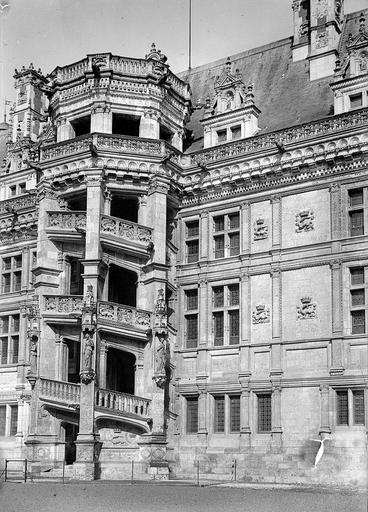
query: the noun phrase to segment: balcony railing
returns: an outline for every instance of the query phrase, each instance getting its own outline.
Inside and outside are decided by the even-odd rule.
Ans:
[[[137,137],[111,134],[105,134],[93,133],[57,143],[52,144],[41,149],[41,162],[67,157],[87,152],[89,157],[91,155],[90,150],[91,144],[98,150],[116,153],[141,154],[161,157],[165,155],[167,144],[173,152],[174,150],[165,141],[152,139],[146,139]]]
[[[47,228],[58,230],[66,230],[70,231],[71,229],[78,230],[85,230],[86,226],[86,212],[80,211],[67,212],[63,211],[48,211],[47,214]]]
[[[98,306],[98,320],[103,320],[122,325],[124,325],[143,330],[145,330],[149,328],[151,324],[151,313],[147,311],[137,309],[133,307],[123,305],[111,302],[107,302],[99,301]]]
[[[141,416],[146,418],[150,416],[150,401],[151,400],[132,395],[103,389],[97,389],[95,393],[95,405],[98,407],[129,414]]]
[[[44,295],[44,309],[46,314],[66,314],[75,313],[79,314],[82,312],[83,302],[83,296],[52,295]]]
[[[0,202],[0,214],[7,213],[24,209],[29,208],[35,207],[37,202],[37,198],[36,193],[28,193],[23,195],[8,199]]]
[[[47,398],[64,402],[69,402],[75,404],[79,404],[80,400],[80,385],[72,383],[42,378],[39,378],[39,397]]]
[[[348,129],[368,126],[368,109],[363,109],[359,111],[346,113],[303,124],[289,128],[262,135],[260,135],[218,146],[214,148],[210,148],[196,152],[192,157],[193,163],[196,161],[204,164],[248,154],[268,149],[276,149],[275,140],[284,144],[293,143],[310,139],[314,137],[332,134]]]
[[[112,235],[121,239],[121,238],[130,242],[139,242],[147,244],[152,241],[152,235],[153,229],[125,220],[110,216],[102,215],[100,225],[101,234],[108,235]]]

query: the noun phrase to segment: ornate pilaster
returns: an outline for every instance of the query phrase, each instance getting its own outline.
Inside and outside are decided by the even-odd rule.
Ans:
[[[342,209],[341,196],[341,188],[340,184],[335,182],[331,184],[329,188],[330,192],[330,211],[331,233],[331,239],[333,240],[341,238],[342,234],[342,229],[341,220],[342,218],[341,213]]]
[[[241,237],[241,253],[249,254],[250,250],[251,238],[250,215],[250,204],[247,202],[243,202],[241,205],[240,215]]]
[[[332,328],[331,351],[331,360],[330,375],[339,375],[344,373],[344,345],[342,337],[343,335],[343,284],[342,267],[341,260],[336,260],[330,263],[331,273],[332,306]]]
[[[200,248],[200,260],[207,260],[209,256],[209,213],[207,210],[200,213],[200,241],[201,239]]]
[[[281,242],[281,197],[276,195],[271,198],[272,216],[272,249],[279,249]]]
[[[282,389],[280,384],[273,384],[272,391],[272,443],[275,447],[281,446],[282,440],[282,435],[283,429],[282,431],[281,412],[281,393]]]
[[[321,413],[321,422],[319,431],[320,435],[326,434],[330,434],[331,432],[329,416],[329,386],[325,384],[320,385]]]
[[[26,376],[33,390],[37,377],[38,379],[38,355],[40,332],[40,311],[39,307],[38,296],[34,296],[33,303],[21,305],[20,311],[27,320],[27,338],[29,350],[29,362],[30,366]]]
[[[281,330],[281,321],[282,315],[281,306],[282,302],[281,285],[281,273],[279,268],[276,267],[271,270],[272,288],[272,335],[271,358],[271,371],[270,373],[271,377],[282,375],[283,372],[282,365]]]
[[[239,381],[241,386],[240,407],[240,444],[241,448],[248,448],[251,444],[251,438],[250,415],[250,396],[249,377],[239,377]]]

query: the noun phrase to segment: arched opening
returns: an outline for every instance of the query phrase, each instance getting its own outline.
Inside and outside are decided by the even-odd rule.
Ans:
[[[117,217],[126,220],[137,223],[138,219],[138,202],[137,198],[128,197],[120,196],[113,196],[111,201],[111,205],[110,212],[111,216]]]
[[[65,461],[66,465],[73,464],[76,460],[76,447],[75,442],[77,438],[78,432],[78,426],[74,424],[63,422],[61,426],[64,432],[65,450]]]
[[[124,393],[134,394],[135,374],[135,361],[136,359],[134,355],[127,352],[115,349],[110,347],[107,356],[107,370],[106,381],[107,389]]]
[[[136,273],[112,264],[109,269],[108,286],[108,301],[126,305],[132,307],[136,307],[136,287],[137,277]]]

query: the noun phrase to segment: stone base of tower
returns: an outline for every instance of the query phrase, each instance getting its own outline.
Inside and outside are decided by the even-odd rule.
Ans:
[[[100,478],[99,457],[99,453],[101,448],[101,444],[97,438],[93,435],[78,435],[76,443],[76,461],[73,465],[74,473],[74,478],[78,480],[94,480]]]
[[[142,462],[146,462],[147,466],[147,478],[153,480],[169,480],[170,471],[169,467],[169,463],[167,459],[167,443],[166,436],[162,434],[146,434],[141,437],[141,441],[138,443],[140,448],[140,457]]]

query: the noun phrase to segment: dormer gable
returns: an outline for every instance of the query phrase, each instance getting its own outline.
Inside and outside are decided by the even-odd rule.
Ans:
[[[258,117],[261,111],[255,106],[252,84],[246,86],[238,69],[233,73],[230,58],[227,58],[223,72],[216,79],[214,85],[214,95],[211,97],[207,97],[204,109],[204,117],[201,122],[204,128],[204,148],[209,147],[234,140],[248,137],[253,135],[258,132]]]

